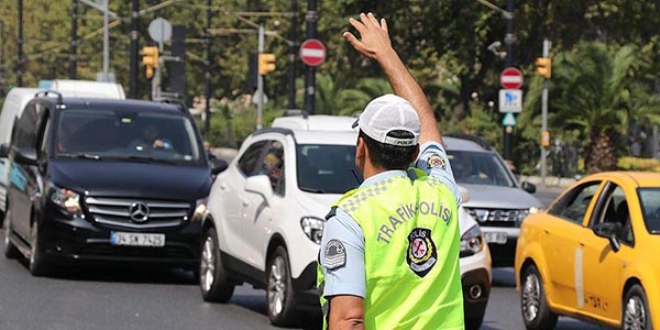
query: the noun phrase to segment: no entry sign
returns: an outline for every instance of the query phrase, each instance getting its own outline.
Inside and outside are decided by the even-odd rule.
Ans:
[[[316,39],[308,39],[302,43],[300,47],[299,55],[301,59],[306,65],[311,66],[317,66],[323,63],[326,57],[326,49],[323,43]]]
[[[500,83],[503,89],[518,89],[522,86],[523,82],[523,76],[520,70],[513,67],[509,67],[503,70],[500,76]]]

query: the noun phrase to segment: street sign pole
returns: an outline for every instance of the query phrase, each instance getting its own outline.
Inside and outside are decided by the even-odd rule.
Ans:
[[[262,128],[262,118],[264,102],[264,84],[263,77],[260,73],[257,76],[257,122],[256,126],[257,130]],[[258,34],[258,54],[262,54],[264,50],[265,37],[264,36],[265,33],[263,24],[260,24]]]
[[[547,129],[547,120],[548,86],[548,79],[543,79],[542,98],[542,127],[541,129],[542,137],[545,138]],[[542,183],[543,187],[546,187],[546,183],[547,169],[546,165],[547,159],[547,150],[542,140],[541,147],[541,171]],[[543,57],[546,58],[549,56],[549,51],[551,47],[551,43],[548,39],[544,39],[543,46]]]

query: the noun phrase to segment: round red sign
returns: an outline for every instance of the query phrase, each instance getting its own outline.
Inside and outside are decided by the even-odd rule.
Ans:
[[[302,43],[300,47],[299,55],[301,59],[306,65],[313,66],[317,66],[323,63],[325,59],[326,55],[326,49],[323,43],[316,39],[308,39]]]
[[[519,89],[522,85],[524,80],[521,71],[513,67],[509,67],[502,71],[500,78],[500,83],[503,88],[508,89]]]

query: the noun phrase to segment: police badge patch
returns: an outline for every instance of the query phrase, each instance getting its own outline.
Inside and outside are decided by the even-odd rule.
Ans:
[[[443,158],[438,155],[434,154],[433,154],[429,156],[427,160],[428,168],[445,168],[445,163],[443,159]]]
[[[331,270],[345,265],[346,261],[346,252],[343,243],[338,240],[333,239],[328,242],[325,249],[324,254],[322,265],[325,268]]]
[[[407,262],[410,268],[417,276],[422,277],[428,274],[437,262],[437,251],[436,246],[431,236],[431,230],[423,228],[414,228],[408,236],[409,245],[407,252]]]

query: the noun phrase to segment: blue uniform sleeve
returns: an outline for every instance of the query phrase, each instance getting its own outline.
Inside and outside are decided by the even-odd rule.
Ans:
[[[327,222],[325,226],[320,249],[320,262],[325,282],[323,295],[327,297],[339,295],[352,295],[364,298],[366,294],[365,272],[364,259],[364,236],[361,227],[346,213],[342,210],[338,209],[334,217],[330,218]]]
[[[437,142],[430,141],[422,145],[420,149],[420,154],[413,166],[430,176],[434,177],[445,184],[453,193],[459,205],[462,203],[460,192],[454,178],[450,163],[444,148]]]

